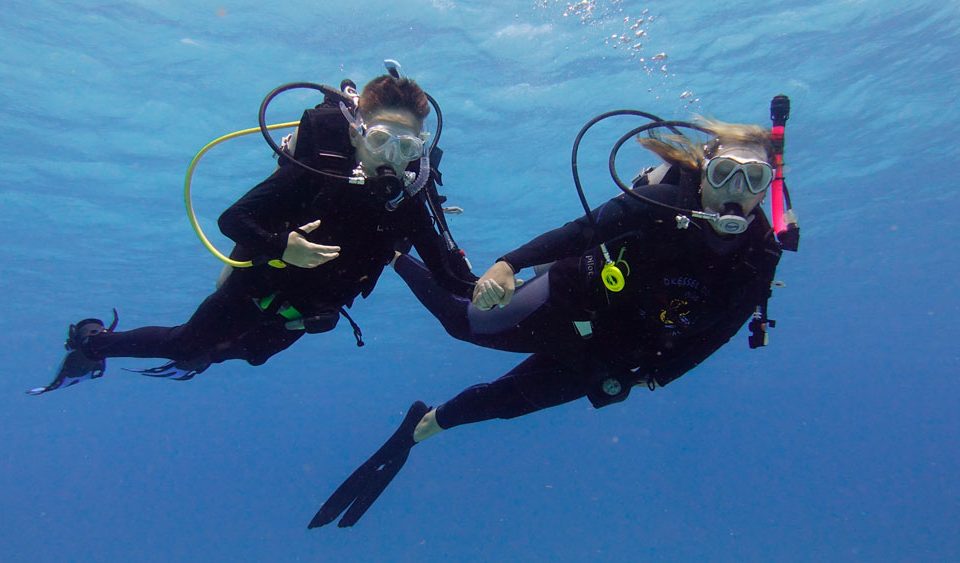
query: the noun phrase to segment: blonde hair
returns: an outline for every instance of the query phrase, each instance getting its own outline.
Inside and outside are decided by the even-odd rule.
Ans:
[[[709,130],[713,136],[705,146],[695,143],[685,136],[673,134],[666,135],[655,133],[650,137],[638,138],[640,144],[656,154],[666,162],[694,172],[699,171],[704,161],[714,156],[720,148],[732,145],[752,145],[761,147],[765,152],[767,161],[772,163],[774,156],[769,130],[756,125],[728,123],[698,116],[693,123]]]

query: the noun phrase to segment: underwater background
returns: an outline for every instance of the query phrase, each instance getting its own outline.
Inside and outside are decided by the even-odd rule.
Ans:
[[[334,2],[12,1],[0,21],[0,213],[3,311],[0,321],[0,561],[494,561],[749,560],[956,561],[960,556],[960,379],[957,187],[960,1],[489,1],[431,0]],[[769,314],[779,322],[766,349],[750,351],[744,331],[694,371],[655,393],[637,387],[627,401],[595,411],[585,399],[512,421],[493,421],[452,430],[416,448],[401,474],[356,528],[306,530],[306,524],[334,488],[387,438],[415,398],[436,405],[470,385],[498,377],[523,358],[450,339],[390,270],[369,299],[353,306],[368,343],[358,350],[345,323],[332,334],[308,337],[258,369],[239,362],[216,365],[189,383],[150,379],[122,371],[162,362],[112,359],[104,378],[34,398],[23,391],[49,382],[60,360],[67,324],[119,308],[121,328],[183,322],[212,288],[221,265],[198,242],[183,211],[182,177],[194,152],[220,134],[256,125],[256,111],[265,93],[285,81],[364,82],[381,73],[384,58],[393,58],[442,104],[444,194],[467,211],[449,221],[479,274],[500,254],[581,213],[570,176],[570,147],[581,124],[602,111],[632,107],[683,120],[696,114],[768,126],[770,97],[787,93],[794,105],[787,129],[787,176],[803,233],[799,254],[785,253]],[[216,230],[217,215],[276,165],[262,137],[250,136],[213,149],[197,170],[194,201],[202,224],[221,249],[230,245]],[[623,117],[593,128],[581,148],[580,169],[594,205],[618,193],[606,172],[607,152],[617,137],[643,122]],[[272,104],[269,121],[296,120],[319,96],[298,90]],[[631,144],[619,160],[623,176],[655,161]]]

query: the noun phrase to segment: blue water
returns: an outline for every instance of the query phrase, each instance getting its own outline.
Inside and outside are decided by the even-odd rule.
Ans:
[[[960,6],[956,1],[595,2],[415,0],[407,2],[61,2],[13,0],[0,20],[0,203],[3,313],[0,317],[0,561],[418,561],[753,560],[956,561],[960,556],[960,376],[957,242]],[[197,242],[182,210],[182,175],[196,149],[220,134],[254,125],[261,96],[281,82],[370,80],[388,57],[397,59],[444,106],[445,192],[467,211],[451,224],[479,272],[506,250],[579,214],[569,172],[569,148],[580,125],[599,112],[628,106],[682,119],[699,112],[729,121],[767,123],[769,98],[782,91],[794,101],[787,142],[788,176],[804,230],[800,253],[784,256],[770,315],[779,321],[768,349],[749,351],[744,333],[693,372],[654,394],[638,388],[627,402],[596,411],[584,400],[520,419],[457,428],[419,446],[398,478],[357,528],[306,530],[306,523],[334,487],[390,434],[412,399],[440,403],[468,385],[496,378],[521,358],[452,341],[390,272],[372,297],[353,308],[369,342],[357,351],[348,330],[306,340],[257,370],[236,362],[218,365],[189,383],[145,379],[120,370],[152,363],[112,360],[106,378],[35,398],[22,393],[52,377],[68,323],[119,307],[122,327],[181,323],[211,289],[220,265]],[[211,235],[219,212],[272,169],[263,141],[251,136],[214,150],[198,170],[195,203]],[[603,168],[608,148],[634,121],[598,126],[585,143],[580,165],[594,203],[616,193]],[[274,104],[271,121],[296,119],[315,96],[293,92]],[[638,149],[622,158],[625,170],[651,162]]]

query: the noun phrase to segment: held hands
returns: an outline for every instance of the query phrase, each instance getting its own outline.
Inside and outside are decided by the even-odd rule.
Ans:
[[[473,295],[473,303],[478,309],[487,310],[499,305],[501,307],[506,306],[511,300],[515,290],[515,273],[509,264],[503,261],[499,261],[489,268],[477,282]]]
[[[302,226],[288,234],[287,246],[281,258],[285,263],[302,268],[314,268],[339,257],[340,246],[328,246],[310,243],[301,232],[309,234],[320,225],[321,221],[317,220]]]

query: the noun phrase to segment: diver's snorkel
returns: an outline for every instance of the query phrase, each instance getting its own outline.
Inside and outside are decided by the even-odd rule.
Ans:
[[[419,166],[415,178],[412,183],[404,188],[396,199],[389,201],[386,205],[386,210],[394,211],[405,197],[414,197],[426,184],[430,177],[430,156],[436,147],[440,137],[442,128],[442,114],[439,105],[433,97],[424,92],[435,111],[437,116],[437,129],[429,149],[424,151],[419,160]],[[400,63],[392,59],[385,59],[384,65],[388,73],[395,79],[399,80],[402,76]]]
[[[418,193],[426,184],[430,177],[430,159],[428,154],[424,154],[420,159],[419,164],[419,169],[413,182],[402,191],[400,195],[395,201],[391,201],[387,203],[386,208],[391,211],[395,210],[402,200],[406,197],[412,197]],[[404,174],[411,174],[409,171]]]
[[[770,109],[772,123],[771,138],[774,148],[774,156],[775,172],[772,184],[771,204],[773,228],[778,241],[784,250],[797,251],[799,242],[800,231],[797,219],[793,211],[791,202],[784,176],[784,163],[783,159],[785,140],[785,127],[790,111],[790,99],[785,95],[777,95],[772,99]]]

